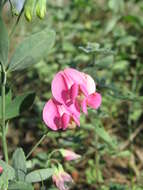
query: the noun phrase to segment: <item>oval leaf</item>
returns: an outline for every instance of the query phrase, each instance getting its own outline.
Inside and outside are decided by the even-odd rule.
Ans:
[[[11,90],[10,92],[6,94],[6,119],[11,119],[18,116],[24,111],[28,109],[33,103],[35,98],[35,94],[34,92],[30,92],[20,95],[16,97],[12,100],[11,97]],[[2,115],[1,113],[1,109],[0,111],[0,119]],[[1,96],[0,98],[0,106],[1,104]]]
[[[36,170],[30,173],[26,176],[26,180],[24,181],[31,183],[43,181],[47,179],[53,175],[54,170],[50,168],[46,168],[48,169],[42,169]]]
[[[43,56],[49,52],[54,44],[55,38],[55,32],[46,28],[46,29],[42,31],[30,36],[26,39],[19,45],[15,51],[15,52],[10,61],[8,70],[9,69],[11,71],[17,70],[21,70],[26,68],[38,62]]]
[[[27,172],[26,165],[26,160],[25,155],[22,149],[21,148],[17,148],[13,155],[12,160],[12,164],[15,170],[16,174],[16,178],[21,181],[24,181],[25,180],[26,172]]]
[[[30,184],[23,182],[18,181],[16,182],[9,183],[11,184],[8,186],[8,190],[34,190],[34,189],[31,184]]]
[[[0,189],[7,189],[8,183],[9,180],[13,180],[15,177],[15,173],[14,169],[5,162],[2,160],[0,160],[0,165],[3,169],[3,172],[0,176]]]
[[[15,172],[13,168],[5,162],[2,160],[0,160],[0,166],[2,166],[3,170],[4,170],[1,176],[5,173],[7,174],[8,181],[9,180],[10,180],[14,179],[15,175]]]
[[[35,94],[34,92],[30,92],[28,93],[27,93],[20,95],[13,99],[10,103],[6,105],[6,119],[10,119],[18,116],[24,111],[28,109],[33,103],[35,98]]]

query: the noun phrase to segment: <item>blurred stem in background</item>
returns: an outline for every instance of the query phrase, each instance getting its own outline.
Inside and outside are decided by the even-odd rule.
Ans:
[[[6,79],[6,72],[4,67],[2,63],[1,64],[1,97],[2,101],[1,106],[2,122],[2,143],[4,155],[5,160],[8,164],[8,152],[7,148],[6,135],[6,128],[5,113],[5,95]]]
[[[99,140],[97,133],[95,136],[95,145],[96,143],[95,149],[96,147],[95,154],[96,152],[95,156],[95,160],[96,174],[96,180],[98,184],[100,182],[99,177],[100,173],[99,175],[100,169],[99,163],[100,161],[100,156],[98,150],[98,138]]]

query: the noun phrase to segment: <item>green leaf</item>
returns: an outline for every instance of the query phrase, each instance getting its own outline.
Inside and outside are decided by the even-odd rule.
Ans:
[[[6,96],[6,119],[10,119],[18,116],[24,111],[28,109],[33,103],[35,98],[35,93],[33,92],[29,92],[18,96],[12,100],[11,99],[11,90]],[[0,98],[0,106],[1,104],[1,96]],[[1,109],[0,111],[0,119],[1,117]]]
[[[0,167],[1,165],[3,169],[3,173],[6,173],[7,174],[7,178],[10,180],[14,179],[15,175],[15,172],[13,168],[5,162],[2,160],[0,160]]]
[[[19,45],[15,51],[15,52],[10,61],[8,70],[9,69],[11,71],[17,70],[21,70],[26,68],[32,65],[37,63],[42,57],[50,51],[54,44],[55,38],[55,33],[53,30],[49,30],[47,27],[46,29],[42,31],[30,36],[26,39]]]
[[[45,169],[42,169],[36,170],[32,172],[27,175],[26,176],[26,180],[24,181],[31,183],[43,181],[47,179],[52,176],[53,172],[53,169],[49,168]]]
[[[8,37],[8,33],[6,27],[2,18],[0,14],[0,61],[3,65],[7,65],[8,57],[9,42]]]
[[[99,60],[96,61],[95,67],[100,69],[104,69],[107,68],[112,65],[114,60],[114,56],[112,55],[106,55],[108,56],[104,56],[104,57],[99,59]]]
[[[116,148],[116,146],[111,137],[104,128],[104,127],[97,125],[96,124],[94,131],[95,129],[96,134],[103,140],[107,143],[113,148]]]
[[[0,189],[6,189],[8,185],[8,181],[11,180],[13,180],[15,177],[15,173],[14,169],[5,162],[2,160],[0,160],[0,165],[3,169],[3,172],[0,176]]]
[[[18,116],[21,115],[19,114],[26,110],[33,104],[35,97],[35,93],[31,92],[30,93],[26,93],[18,96],[14,99],[13,99],[9,105],[7,105],[6,110],[6,119],[10,119]]]
[[[17,148],[13,155],[12,160],[12,164],[15,170],[16,174],[16,179],[20,181],[25,181],[26,171],[27,173],[26,164],[26,160],[25,155],[22,149],[23,148]]]
[[[109,0],[108,5],[111,10],[115,13],[122,12],[124,11],[124,0],[116,1],[118,0]]]
[[[112,31],[113,31],[113,30],[115,27],[117,23],[120,18],[120,16],[114,16],[113,18],[108,21],[106,27],[105,28],[105,32],[104,30],[105,34],[107,34]]]
[[[11,184],[8,186],[8,190],[34,190],[34,189],[31,184],[29,184],[25,182],[16,181],[16,182],[9,183]]]
[[[120,153],[120,151],[114,155],[112,156],[115,157],[123,157],[121,158],[128,157],[129,157],[133,154],[128,150],[124,150],[126,151],[121,151]]]
[[[129,62],[126,60],[119,60],[121,61],[116,61],[112,67],[113,71],[115,72],[115,71],[119,73],[120,72],[122,72],[126,70],[126,68],[127,70],[129,66]]]

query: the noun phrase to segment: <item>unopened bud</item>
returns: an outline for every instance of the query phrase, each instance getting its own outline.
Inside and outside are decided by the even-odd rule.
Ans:
[[[24,10],[25,12],[25,16],[28,21],[31,21],[33,16],[35,5],[36,0],[27,0],[25,6]]]
[[[0,165],[0,174],[2,174],[3,170],[3,169]]]
[[[75,160],[80,158],[82,157],[78,154],[77,154],[74,152],[70,150],[64,149],[60,149],[60,151],[62,155],[65,159],[67,161]]]
[[[42,19],[45,17],[46,11],[46,0],[38,0],[37,4],[36,5],[36,13],[39,18]]]

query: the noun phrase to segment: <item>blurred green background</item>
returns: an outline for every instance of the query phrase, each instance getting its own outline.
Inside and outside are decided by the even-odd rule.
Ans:
[[[23,15],[16,31],[11,40],[11,53],[13,52],[17,44],[30,34],[43,29],[44,27],[48,26],[56,31],[56,43],[50,54],[44,56],[41,61],[31,68],[23,71],[19,71],[14,73],[9,76],[8,83],[14,94],[19,94],[26,91],[32,90],[36,92],[36,99],[32,108],[19,117],[10,122],[10,127],[8,135],[8,141],[11,155],[17,145],[24,148],[26,154],[37,141],[45,130],[45,126],[42,120],[42,109],[44,104],[51,96],[50,88],[52,79],[56,72],[67,67],[72,67],[88,73],[95,79],[97,87],[97,91],[101,92],[103,100],[101,108],[97,111],[89,110],[88,116],[82,116],[80,128],[64,132],[51,132],[49,136],[37,149],[27,163],[28,169],[46,167],[46,161],[49,152],[55,148],[71,148],[77,153],[82,155],[81,160],[70,163],[63,162],[66,171],[72,174],[76,184],[71,189],[80,190],[82,189],[87,190],[139,190],[143,189],[143,182],[142,178],[143,170],[143,98],[143,83],[142,79],[143,75],[143,0],[72,0],[47,0],[47,12],[45,20],[40,20],[35,16],[29,24],[25,19]],[[11,16],[11,13],[4,14],[9,31],[11,30],[16,18]],[[44,182],[46,189],[55,190],[51,180]],[[36,184],[34,189],[40,189],[40,184]]]

